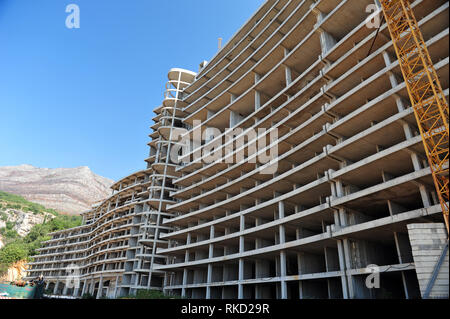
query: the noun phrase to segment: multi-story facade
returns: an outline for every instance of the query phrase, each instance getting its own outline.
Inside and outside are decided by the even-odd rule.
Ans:
[[[153,119],[155,123],[151,137],[149,156],[146,160],[147,168],[124,178],[112,185],[112,195],[83,214],[83,226],[50,234],[52,239],[44,243],[44,247],[38,250],[40,254],[34,257],[29,269],[28,280],[42,275],[46,278],[47,287],[56,295],[66,295],[78,297],[88,294],[98,297],[108,297],[112,298],[133,294],[139,289],[162,289],[165,272],[156,270],[156,266],[165,264],[165,257],[157,253],[157,248],[167,248],[167,240],[160,239],[161,235],[168,232],[169,227],[162,225],[162,218],[167,218],[173,215],[167,211],[167,205],[174,203],[169,192],[174,191],[173,180],[180,175],[169,161],[168,153],[173,143],[169,139],[172,129],[183,126],[179,117],[181,113],[176,107],[180,92],[194,80],[196,74],[182,69],[173,69],[169,72],[163,104],[155,110],[157,116]]]
[[[168,293],[194,298],[417,298],[421,294],[407,226],[418,223],[442,223],[442,215],[424,149],[388,30],[384,23],[378,31],[367,23],[370,13],[374,19],[381,11],[377,0],[268,0],[197,75],[176,68],[169,76],[169,90],[163,105],[157,109],[148,170],[138,173],[144,182],[133,188],[135,175],[115,185],[116,193],[101,205],[105,212],[94,218],[100,207],[86,214],[86,226],[53,235],[63,236],[89,229],[120,212],[131,212],[129,229],[121,257],[113,255],[106,258],[123,258],[105,263],[102,246],[121,241],[94,237],[85,260],[85,283],[108,280],[110,287],[120,287],[122,295],[143,287],[161,287]],[[448,99],[449,41],[449,3],[443,0],[416,0],[411,3]],[[207,137],[182,158],[196,158],[180,165],[167,156],[183,137],[195,135],[198,131]],[[259,154],[276,149],[276,171],[269,174],[264,168],[269,164],[254,161],[253,145],[263,138],[268,145]],[[38,274],[54,263],[51,245],[61,243],[54,237],[36,258],[32,272]],[[193,155],[205,153],[214,145],[228,151],[212,163]],[[379,268],[382,287],[373,291],[366,286],[366,278],[373,268]],[[240,127],[248,138],[242,147],[234,143],[243,136],[227,139],[227,131]],[[171,133],[179,127],[187,132],[177,140]],[[264,135],[253,137],[247,132],[265,128]],[[246,161],[226,161],[242,152]],[[208,131],[213,128],[220,133],[210,137]],[[276,130],[276,138],[269,137]]]

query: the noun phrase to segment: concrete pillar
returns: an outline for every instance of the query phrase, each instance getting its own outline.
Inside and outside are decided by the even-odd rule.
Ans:
[[[348,293],[348,287],[346,272],[346,267],[344,253],[343,245],[342,240],[338,240],[337,242],[338,252],[340,271],[344,272],[341,276],[341,281],[343,296],[344,300],[349,298]]]
[[[289,86],[292,82],[292,71],[290,67],[289,66],[285,66],[285,72],[286,86]],[[285,57],[289,55],[290,52],[291,51],[285,48],[284,51],[284,53]]]
[[[259,82],[261,78],[261,76],[259,74],[255,73],[254,72],[255,80],[255,84]]]
[[[398,258],[400,264],[404,263],[403,257],[401,251],[399,238],[399,234],[396,232],[394,232],[394,236],[395,242]],[[405,294],[406,299],[410,299],[408,288],[408,284],[406,280],[405,273],[404,271],[401,271],[402,280]]]
[[[59,282],[59,280],[57,280],[55,284],[54,290],[53,291],[53,295],[56,295],[58,290]]]
[[[285,242],[285,225],[280,225],[279,228],[279,240],[280,244],[284,244]],[[282,201],[280,202],[279,203],[279,213],[278,217],[279,219],[283,219],[285,216],[285,206],[283,201]]]
[[[216,113],[212,111],[210,111],[212,110],[207,110],[207,119],[211,118]],[[233,99],[232,100],[233,102]]]
[[[212,274],[213,268],[212,264],[208,264],[207,283],[208,285],[206,291],[206,299],[211,299],[211,288],[209,285],[211,284],[212,280]],[[211,244],[209,246],[209,259],[213,258],[214,250],[214,246],[215,245]],[[213,239],[215,236],[215,228],[216,227],[212,226],[210,228],[210,239]]]
[[[73,297],[78,297],[80,287],[79,286],[74,288]]]
[[[414,168],[415,171],[418,171],[422,169],[422,164],[421,166],[420,160],[417,154],[416,153],[412,153],[411,156],[411,158]]]
[[[343,239],[342,241],[344,254],[345,260],[345,264],[346,270],[348,270],[352,269],[351,259],[350,246],[348,239]],[[355,296],[355,294],[353,282],[353,278],[351,274],[346,274],[348,293],[348,297],[352,300]]]
[[[336,181],[335,184],[336,191],[336,195],[338,198],[341,197],[345,196],[345,194],[342,182],[340,181]]]
[[[286,265],[286,252],[281,250],[280,255],[280,267],[281,287],[281,299],[287,299],[287,283],[285,280],[286,274],[287,276]],[[279,228],[279,241],[281,245],[285,244],[286,240],[285,239],[285,225],[280,225]],[[278,215],[279,219],[283,219],[285,216],[285,205],[283,201],[280,201],[279,204],[278,211]]]
[[[292,82],[292,71],[290,67],[286,66],[285,67],[285,74],[286,82],[286,86],[289,86]]]
[[[429,194],[429,193],[424,185],[420,185],[419,188],[420,193],[424,207],[425,208],[431,207],[432,206],[432,202],[430,197]]]
[[[211,299],[211,289],[210,284],[212,281],[212,264],[208,264],[207,277],[207,282],[208,286],[206,288],[206,299]]]
[[[101,298],[102,294],[103,284],[103,275],[101,275],[99,283],[99,286],[96,298],[98,299]]]
[[[186,267],[183,271],[183,282],[182,293],[182,297],[186,297],[186,288],[185,288],[187,284],[188,269],[187,271]]]
[[[319,31],[320,33],[320,41],[322,49],[322,54],[325,55],[337,44],[337,41],[333,38],[334,37],[325,31],[320,29]]]
[[[89,291],[90,295],[94,295],[93,294],[95,290],[95,287],[94,278],[91,279],[90,292]]]
[[[82,296],[85,294],[87,286],[87,279],[85,279],[84,282],[82,290],[81,295]]]
[[[245,251],[245,243],[244,236],[240,236],[239,239],[239,252],[242,253]],[[246,216],[242,215],[240,217],[240,232],[246,231],[245,230],[245,217]]]
[[[243,284],[241,283],[244,279],[244,259],[240,258],[239,261],[239,273],[238,277],[239,281],[238,290],[238,299],[242,299],[244,298],[243,289]],[[242,253],[245,251],[245,243],[244,236],[240,236],[239,239],[239,252]],[[242,233],[245,229],[245,215],[241,214],[240,219],[240,230]]]
[[[303,274],[302,259],[302,253],[297,253],[297,259],[298,271],[298,275],[302,275]],[[302,281],[299,281],[299,299],[303,299],[303,288]],[[297,232],[297,239],[299,239],[298,234]]]
[[[390,55],[389,54],[387,51],[383,51],[382,55],[385,63],[385,66],[390,66],[392,64]]]
[[[118,285],[119,281],[119,276],[116,277],[115,287],[114,294],[114,298],[117,298]]]
[[[245,259],[241,258],[239,260],[239,275],[238,294],[238,299],[243,299],[244,297],[244,288],[242,282],[244,279],[244,260]]]
[[[232,111],[230,111],[230,123],[229,121],[230,128],[232,128],[234,127],[243,120],[243,118],[239,113]]]
[[[261,106],[261,93],[259,91],[255,90],[255,111],[259,109]]]
[[[285,280],[286,275],[287,277],[286,264],[286,253],[285,251],[281,251],[280,254],[280,277],[282,278],[281,281],[281,299],[287,299],[287,283]]]
[[[182,297],[186,297],[186,291],[185,287],[187,284],[187,279],[188,273],[187,269],[184,269],[183,272],[183,284],[182,293]],[[187,234],[186,245],[192,244],[191,243],[191,233],[189,233]],[[185,255],[185,262],[188,262],[189,260],[189,250],[186,250]]]

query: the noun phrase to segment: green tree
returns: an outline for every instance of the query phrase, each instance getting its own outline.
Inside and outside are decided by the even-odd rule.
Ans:
[[[19,242],[15,242],[5,246],[1,251],[0,249],[0,262],[3,264],[9,265],[18,261],[26,259],[28,255],[28,250],[26,244]]]

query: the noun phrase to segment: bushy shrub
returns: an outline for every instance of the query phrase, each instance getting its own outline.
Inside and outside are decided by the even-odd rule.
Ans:
[[[44,224],[35,225],[27,236],[22,239],[14,229],[15,224],[11,222],[6,222],[6,227],[0,229],[0,233],[4,238],[5,245],[0,251],[0,270],[6,271],[13,263],[22,260],[27,260],[32,256],[36,255],[36,249],[41,248],[43,242],[51,239],[47,234],[66,229],[80,226],[83,219],[79,216],[66,216],[58,214],[56,211],[46,208],[38,204],[32,203],[19,196],[2,192],[0,192],[0,200],[4,201],[7,208],[19,209],[25,211],[30,211],[35,214],[39,214],[45,211],[56,216],[50,220],[44,219]],[[0,216],[1,220],[6,219],[7,215],[3,213]]]
[[[28,252],[27,245],[23,243],[19,242],[16,242],[9,244],[0,250],[0,263],[4,264],[5,265],[10,265],[18,261],[23,260],[28,256]]]
[[[163,292],[155,290],[138,290],[136,294],[137,295],[131,295],[121,298],[122,299],[180,299],[180,297],[176,296],[165,296]]]

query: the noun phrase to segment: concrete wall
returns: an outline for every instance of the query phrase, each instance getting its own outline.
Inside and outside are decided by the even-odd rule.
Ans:
[[[438,261],[441,256],[444,247],[447,240],[447,236],[444,224],[438,224],[429,223],[425,224],[412,224],[408,225],[409,236],[411,241],[412,251],[421,292],[422,296],[423,296]],[[449,253],[447,252],[444,263],[442,265],[440,271],[430,295],[430,298],[449,298]]]

